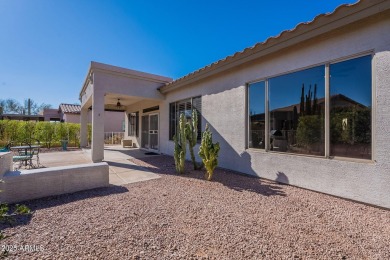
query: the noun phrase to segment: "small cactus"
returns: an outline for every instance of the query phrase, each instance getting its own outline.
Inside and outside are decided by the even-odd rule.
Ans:
[[[186,125],[184,113],[180,114],[179,125],[178,133],[174,135],[173,139],[175,144],[174,151],[174,158],[175,162],[176,170],[179,173],[184,173],[185,167],[186,147],[186,140],[187,142],[186,135],[186,130],[185,132]]]
[[[202,168],[202,165],[197,163],[195,159],[194,148],[197,143],[198,131],[198,127],[197,129],[198,123],[198,115],[196,110],[194,109],[192,112],[192,118],[191,122],[187,122],[186,127],[186,134],[189,146],[189,149],[194,168],[194,170],[198,170],[198,169]]]
[[[202,159],[204,165],[207,171],[205,175],[205,179],[209,181],[213,178],[212,177],[215,167],[216,168],[218,164],[218,155],[220,148],[220,146],[218,142],[214,144],[213,145],[212,138],[212,134],[209,128],[208,124],[206,124],[206,126],[205,130],[202,134],[202,139],[199,152],[199,155]]]

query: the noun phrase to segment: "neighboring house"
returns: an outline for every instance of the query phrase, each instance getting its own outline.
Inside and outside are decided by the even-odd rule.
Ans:
[[[76,104],[67,104],[61,103],[59,106],[59,107],[58,111],[61,116],[61,120],[65,122],[74,123],[80,123],[80,116],[81,106]]]
[[[13,114],[4,114],[0,115],[0,120],[11,120],[30,121],[60,121],[61,119],[58,109],[48,109],[46,108],[37,115],[33,115]]]
[[[87,145],[88,108],[92,107],[92,160],[96,162],[104,159],[104,141],[105,109],[114,106],[119,98],[126,111],[126,128],[125,137],[143,149],[172,155],[174,147],[172,137],[176,132],[178,114],[190,115],[192,109],[198,110],[201,120],[198,128],[203,130],[206,124],[211,125],[214,141],[221,143],[219,166],[248,174],[367,203],[390,208],[390,136],[388,132],[390,119],[390,32],[390,1],[372,0],[338,7],[333,13],[317,16],[312,22],[299,24],[295,28],[205,67],[176,80],[133,70],[92,62],[80,93],[81,107],[81,146]],[[256,142],[252,140],[255,132],[258,136]]]
[[[50,121],[54,122],[61,121],[62,118],[60,113],[58,109],[56,109],[47,108],[42,111],[41,112],[44,118],[44,121]]]
[[[0,116],[0,120],[12,120],[29,121],[44,121],[44,117],[41,115],[32,115],[14,114],[1,114]]]
[[[61,103],[58,109],[45,109],[37,115],[6,114],[0,114],[0,120],[10,120],[33,121],[44,121],[59,122],[80,123],[80,116],[81,106],[76,104],[67,104]],[[105,117],[104,131],[108,133],[113,132],[124,132],[125,115],[123,107],[114,106],[110,109],[106,109],[104,113]],[[92,123],[92,115],[90,111],[88,114],[88,123]]]

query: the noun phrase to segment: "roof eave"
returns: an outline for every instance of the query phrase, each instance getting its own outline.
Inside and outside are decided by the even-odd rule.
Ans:
[[[129,69],[115,66],[102,63],[93,61],[91,61],[89,69],[84,81],[83,86],[80,92],[79,97],[81,98],[83,94],[88,86],[90,81],[90,75],[95,72],[99,72],[108,73],[116,75],[134,78],[144,80],[161,83],[161,84],[165,84],[170,82],[174,79],[168,77],[139,71]]]
[[[89,83],[89,76],[91,75],[92,71],[92,62],[91,62],[87,73],[85,77],[85,79],[83,83],[83,85],[79,94],[79,97],[81,101],[82,96],[86,89]]]
[[[277,36],[268,38],[265,42],[256,44],[255,46],[243,50],[225,58],[176,80],[160,88],[160,92],[164,94],[199,80],[219,73],[248,62],[255,60],[283,49],[324,34],[349,24],[388,10],[390,7],[390,1],[384,0],[374,0],[370,1],[361,1],[351,5],[342,5],[337,8],[330,14],[322,14],[314,18],[311,22],[298,24],[294,29],[284,31]]]

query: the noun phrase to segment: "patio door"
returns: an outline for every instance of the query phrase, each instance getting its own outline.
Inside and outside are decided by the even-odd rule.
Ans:
[[[158,146],[159,128],[158,130],[159,122],[159,118],[158,114],[150,114],[148,115],[143,115],[142,118],[142,126],[141,147],[146,149],[158,151]]]

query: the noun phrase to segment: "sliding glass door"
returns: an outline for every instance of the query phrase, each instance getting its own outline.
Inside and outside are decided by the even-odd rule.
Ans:
[[[159,136],[158,138],[159,132],[159,127],[158,129],[159,124],[158,120],[159,120],[158,114],[150,114],[148,115],[143,115],[142,118],[142,126],[141,147],[146,149],[158,151],[158,145]]]

